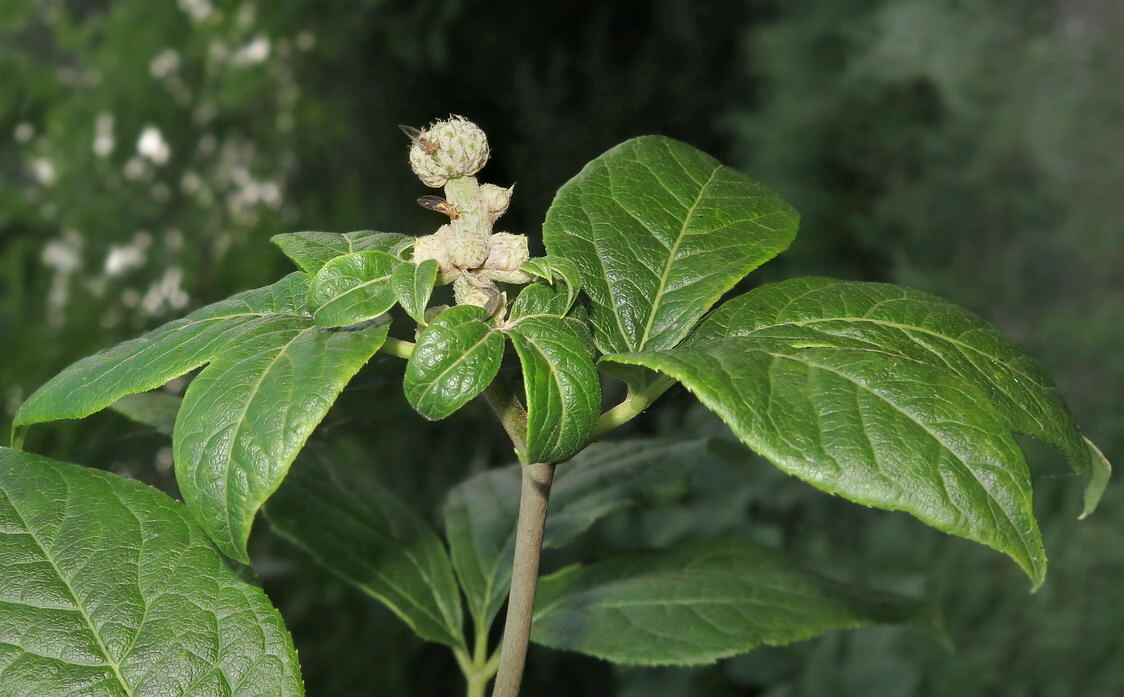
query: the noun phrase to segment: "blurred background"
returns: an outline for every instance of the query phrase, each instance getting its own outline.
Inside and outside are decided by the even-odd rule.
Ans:
[[[242,289],[265,285],[290,269],[268,238],[284,231],[372,229],[420,234],[431,232],[435,218],[412,202],[426,191],[410,173],[399,125],[461,113],[485,127],[495,152],[486,180],[519,185],[504,227],[535,236],[555,190],[589,160],[630,135],[661,133],[685,140],[781,191],[804,215],[793,249],[749,279],[754,283],[810,273],[909,284],[968,306],[1019,339],[1056,378],[1086,432],[1118,463],[1124,452],[1124,6],[1117,0],[806,0],[505,3],[459,0],[318,2],[311,0],[3,0],[0,4],[0,429],[31,390],[74,360]],[[631,429],[637,433],[716,437],[722,461],[596,527],[576,556],[593,559],[611,549],[661,546],[721,534],[744,534],[778,545],[825,574],[932,599],[942,611],[954,651],[909,628],[873,628],[751,654],[698,669],[628,669],[540,648],[531,649],[528,695],[1006,696],[1124,695],[1124,484],[1118,476],[1092,519],[1076,523],[1082,480],[1069,474],[1056,451],[1027,444],[1052,574],[1034,596],[1012,563],[978,545],[942,536],[903,515],[870,511],[821,494],[732,444],[723,426],[674,391]],[[254,538],[256,567],[295,635],[310,696],[458,694],[463,688],[448,651],[416,642],[402,623],[358,592],[330,578],[261,527]],[[413,416],[400,394],[400,363],[381,357],[358,377],[315,437],[320,446],[378,468],[393,488],[433,519],[449,485],[508,458],[502,432],[474,407],[435,427]],[[172,490],[169,438],[108,411],[85,420],[35,427],[26,445],[33,451],[138,477]]]

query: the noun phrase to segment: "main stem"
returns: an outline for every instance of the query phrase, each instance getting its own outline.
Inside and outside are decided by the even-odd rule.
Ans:
[[[534,463],[522,466],[522,482],[511,585],[497,677],[491,697],[518,697],[528,648],[550,490],[554,474],[555,464]]]

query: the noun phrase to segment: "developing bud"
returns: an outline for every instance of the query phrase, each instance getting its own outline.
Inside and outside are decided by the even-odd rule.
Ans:
[[[482,184],[480,187],[480,193],[481,199],[490,214],[493,220],[503,215],[508,208],[513,192],[514,186],[506,188],[491,184]]]
[[[526,236],[503,232],[492,234],[490,241],[489,254],[479,275],[490,280],[508,283],[528,283],[531,279],[530,275],[520,269],[521,265],[529,259],[528,240]]]
[[[463,117],[454,115],[447,120],[435,122],[412,138],[409,156],[412,169],[425,185],[435,188],[442,187],[451,179],[475,175],[486,163],[490,154],[486,136],[480,128]]]

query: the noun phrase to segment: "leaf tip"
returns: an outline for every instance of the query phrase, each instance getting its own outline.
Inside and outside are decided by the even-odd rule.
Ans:
[[[1090,475],[1083,494],[1083,509],[1077,520],[1083,520],[1095,511],[1103,495],[1112,474],[1112,468],[1111,464],[1096,445],[1086,437],[1085,442],[1090,453],[1091,464]]]

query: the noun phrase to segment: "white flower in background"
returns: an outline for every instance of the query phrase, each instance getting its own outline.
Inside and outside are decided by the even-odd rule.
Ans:
[[[132,269],[142,267],[146,260],[146,249],[152,244],[152,237],[149,233],[141,231],[136,234],[131,244],[123,246],[111,246],[105,262],[105,275],[112,277],[122,275]]]
[[[167,48],[155,56],[150,62],[149,67],[149,71],[152,76],[158,79],[164,78],[175,72],[180,66],[181,62],[179,54],[173,49]]]
[[[200,22],[206,19],[212,13],[213,8],[209,0],[178,0],[177,4],[180,9],[186,13],[195,21]]]
[[[181,309],[186,306],[189,300],[188,294],[181,288],[182,276],[182,269],[174,266],[168,268],[162,278],[150,286],[141,302],[142,308],[151,315],[161,315],[166,308]]]
[[[34,137],[35,131],[34,127],[30,124],[26,122],[20,122],[14,130],[14,138],[19,143],[27,143]]]
[[[97,117],[95,121],[95,136],[93,146],[93,150],[96,155],[100,157],[107,157],[112,152],[115,147],[114,128],[114,118],[112,114],[105,112],[101,112]]]
[[[48,292],[47,319],[50,326],[61,327],[65,320],[65,309],[69,293],[69,277],[81,267],[82,261],[81,255],[82,241],[81,235],[76,230],[67,230],[61,239],[53,239],[43,248],[42,263],[54,271]]]
[[[230,59],[231,64],[236,65],[251,65],[263,62],[269,57],[271,50],[271,43],[269,39],[263,36],[259,36],[254,38],[251,42],[239,48]]]
[[[55,181],[57,174],[54,166],[52,162],[45,158],[37,158],[32,163],[31,167],[33,175],[39,183],[45,186],[49,186]]]
[[[160,130],[154,126],[146,126],[142,131],[137,142],[137,153],[158,166],[165,164],[170,157],[170,148],[164,139]]]

